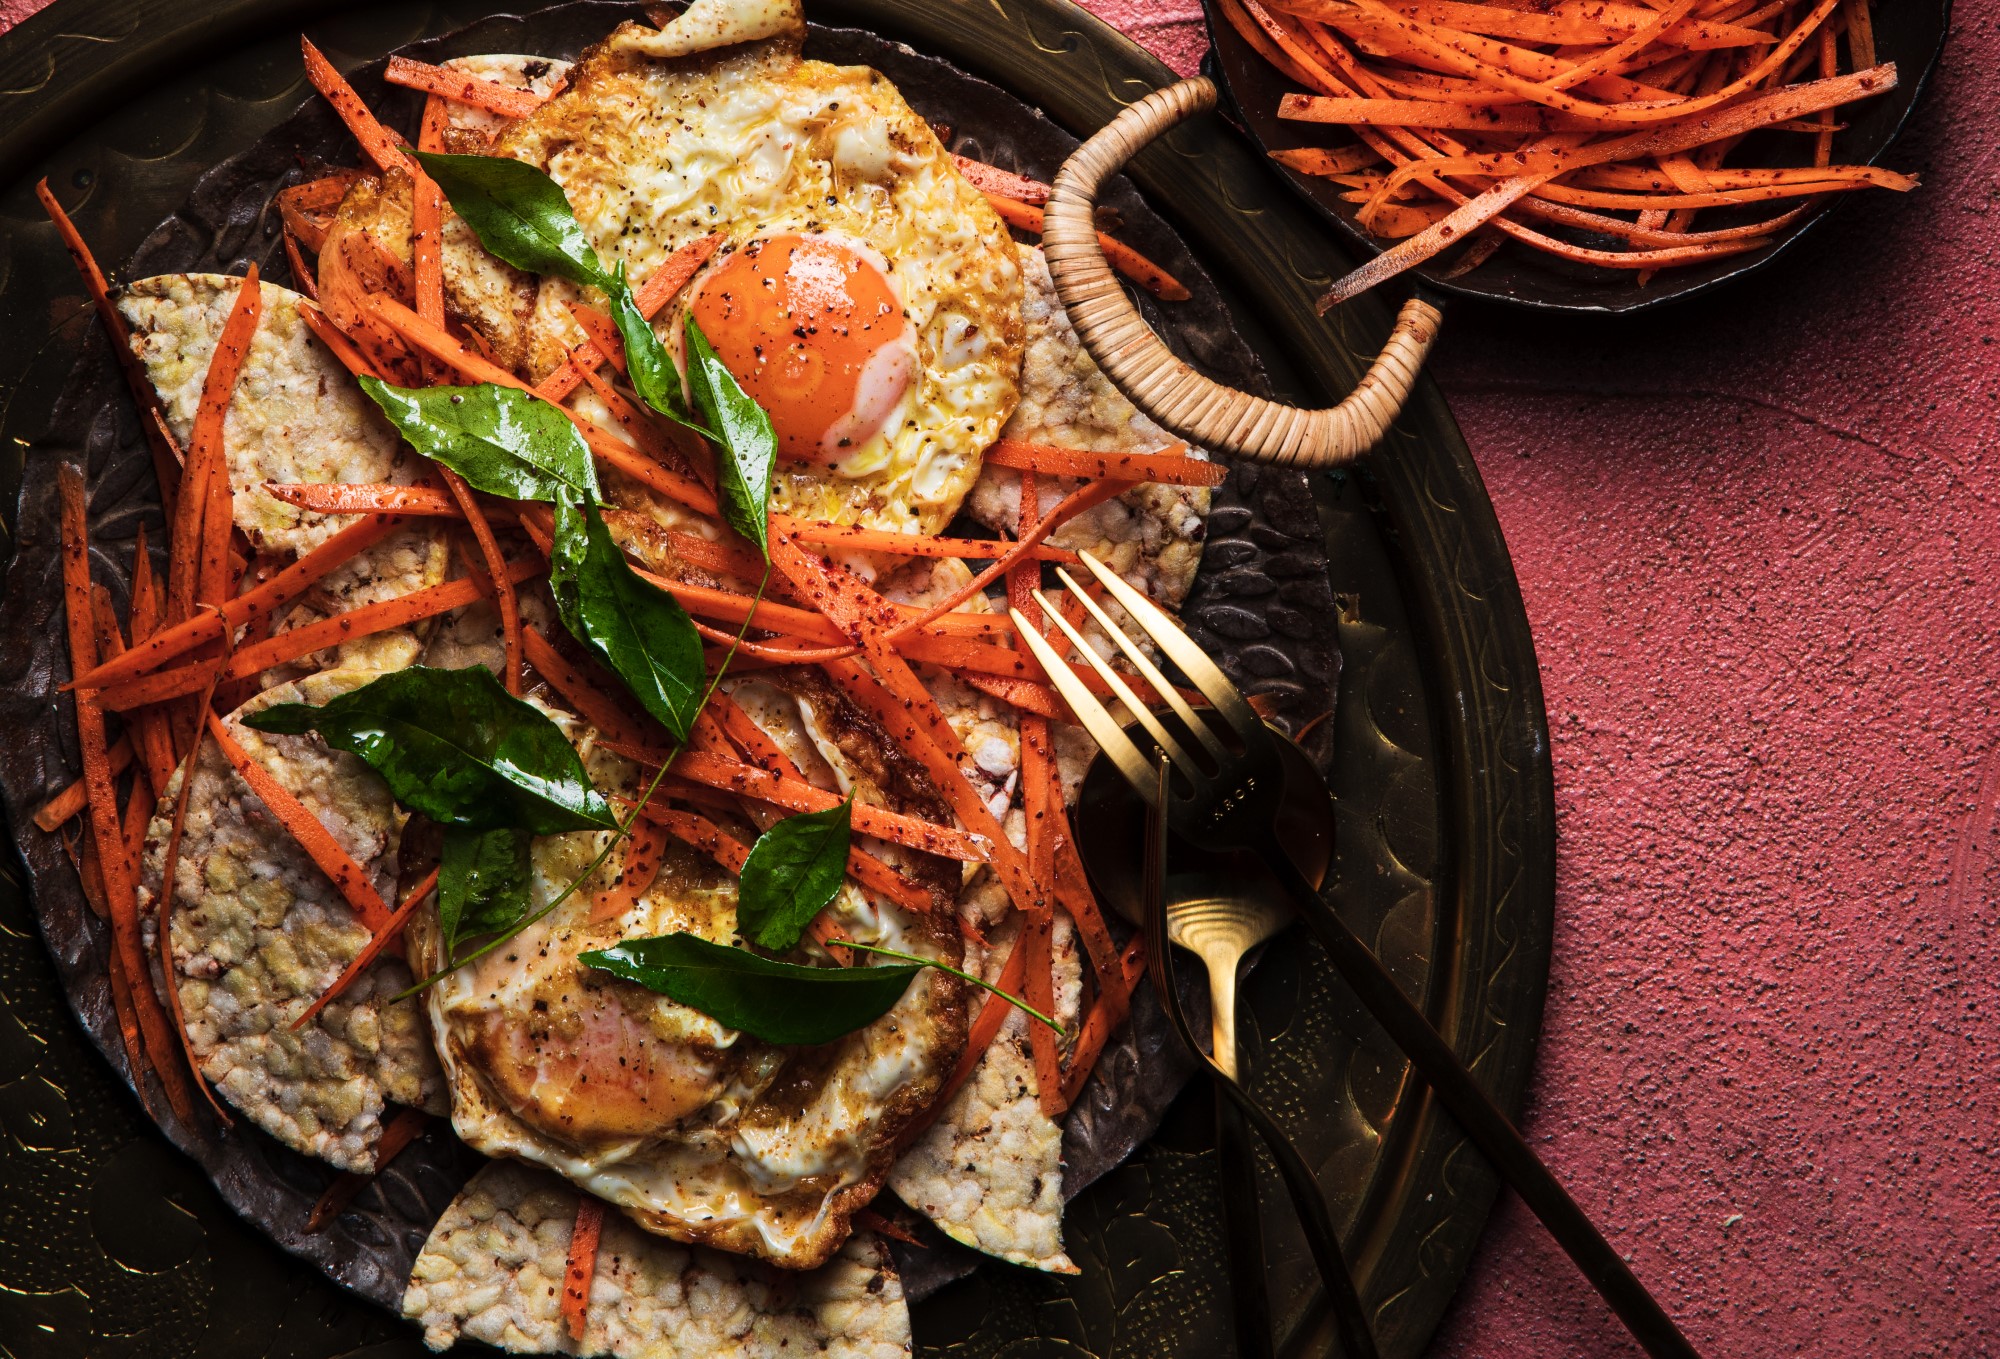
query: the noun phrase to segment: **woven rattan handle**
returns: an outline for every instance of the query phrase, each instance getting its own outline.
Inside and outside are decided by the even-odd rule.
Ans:
[[[1406,402],[1442,319],[1437,307],[1415,297],[1405,304],[1385,346],[1349,397],[1331,409],[1309,410],[1286,406],[1216,383],[1177,358],[1145,322],[1119,284],[1098,243],[1094,219],[1095,199],[1104,180],[1121,169],[1138,150],[1188,116],[1214,108],[1218,92],[1211,81],[1196,77],[1162,89],[1131,106],[1078,149],[1057,174],[1045,211],[1043,246],[1056,289],[1089,354],[1132,403],[1167,429],[1208,449],[1262,462],[1310,467],[1332,466],[1352,460],[1379,441]]]

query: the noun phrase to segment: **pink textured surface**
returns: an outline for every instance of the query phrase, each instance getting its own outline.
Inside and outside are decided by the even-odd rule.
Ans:
[[[1561,855],[1554,969],[1527,1129],[1708,1356],[1932,1359],[1992,1353],[2000,1327],[2000,1092],[1990,1060],[2000,1040],[2000,514],[2000,274],[1996,273],[2000,0],[1964,0],[1935,90],[1894,162],[1926,176],[1917,195],[1852,202],[1798,254],[1719,297],[1635,326],[1578,325],[1456,308],[1435,364],[1505,526],[1537,641],[1554,745]],[[1437,1359],[1588,1359],[1637,1353],[1523,1208],[1505,1199],[1435,1348]],[[1194,0],[1085,0],[1185,73],[1204,47]],[[0,0],[0,30],[41,6],[34,0]]]

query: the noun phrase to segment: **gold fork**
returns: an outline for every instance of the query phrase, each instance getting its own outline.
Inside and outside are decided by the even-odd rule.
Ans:
[[[1085,551],[1078,558],[1108,594],[1206,699],[1222,730],[1185,700],[1145,651],[1063,568],[1057,574],[1148,686],[1165,712],[1156,712],[1038,589],[1032,596],[1092,669],[1130,711],[1157,749],[1144,753],[1070,665],[1018,609],[1010,610],[1016,628],[1077,717],[1137,794],[1158,809],[1174,832],[1204,849],[1244,849],[1258,854],[1285,887],[1342,978],[1404,1053],[1470,1139],[1515,1189],[1653,1359],[1695,1359],[1695,1349],[1477,1082],[1470,1071],[1364,944],[1309,884],[1279,842],[1276,827],[1286,785],[1276,734],[1266,726],[1219,667],[1159,607]]]

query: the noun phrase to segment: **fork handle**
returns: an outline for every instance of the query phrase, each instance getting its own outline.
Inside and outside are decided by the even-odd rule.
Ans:
[[[1536,1215],[1640,1344],[1655,1359],[1699,1359],[1696,1350],[1478,1083],[1471,1072],[1364,943],[1345,924],[1306,879],[1273,836],[1257,847],[1261,857],[1294,897],[1308,925],[1330,955],[1339,975],[1409,1059],[1468,1137]]]

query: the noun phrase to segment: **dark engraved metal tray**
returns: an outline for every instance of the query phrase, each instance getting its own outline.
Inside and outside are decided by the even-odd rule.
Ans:
[[[1390,444],[1358,476],[1307,483],[1295,475],[1239,468],[1211,521],[1214,541],[1191,616],[1248,680],[1288,700],[1295,722],[1308,720],[1335,676],[1334,628],[1347,658],[1336,719],[1316,731],[1340,784],[1340,903],[1512,1107],[1526,1081],[1546,965],[1553,837],[1545,734],[1528,633],[1496,524],[1450,418],[1428,385]],[[73,1002],[101,1052],[123,1069],[91,987],[101,958],[60,847],[28,826],[21,841],[35,892],[0,891],[0,1157],[0,1350],[16,1354],[418,1354],[414,1335],[264,1244],[144,1122],[62,1011]],[[321,5],[243,2],[184,16],[159,3],[114,6],[62,0],[0,44],[0,167],[46,172],[106,261],[138,251],[137,270],[271,261],[259,197],[294,168],[270,133],[302,100],[294,34],[303,22],[343,66],[479,18],[485,5],[371,8],[312,25]],[[1270,1045],[1258,1082],[1322,1165],[1390,1354],[1420,1350],[1469,1258],[1494,1187],[1310,952],[1284,950],[1267,959],[1251,989],[1252,1023]],[[20,546],[0,626],[0,704],[14,738],[0,753],[12,822],[75,769],[52,684],[60,678],[47,485],[55,458],[85,458],[93,476],[100,579],[115,580],[153,495],[131,424],[64,259],[22,181],[0,200],[0,399],[9,495],[24,474]],[[1159,1136],[1075,1203],[1068,1234],[1083,1275],[1067,1282],[990,1265],[916,1309],[920,1347],[949,1353],[1211,1354],[1226,1348],[1203,1095],[1176,1104]],[[1330,329],[1309,320],[1324,245],[1293,205],[1259,202],[1260,167],[1210,124],[1184,130],[1134,169],[1149,202],[1166,208],[1223,287],[1157,319],[1192,356],[1231,381],[1258,382],[1253,350],[1280,391],[1300,399],[1340,393],[1387,324],[1371,303]],[[952,60],[1080,131],[1167,76],[1131,44],[1054,0],[973,7],[856,0],[813,5],[812,18],[868,29]],[[326,1172],[258,1138],[193,1143],[228,1203],[363,1294],[392,1301],[403,1262],[472,1159],[441,1135],[404,1157],[360,1213],[319,1239],[296,1235]],[[994,112],[1007,97],[859,34],[819,33],[814,54],[881,65],[969,150],[1046,176],[1070,142],[1052,126]],[[489,22],[443,49],[565,51],[609,26],[542,16]],[[1324,1352],[1298,1241],[1274,1230],[1275,1288],[1299,1352]],[[1119,230],[1199,285],[1187,247],[1127,190]],[[293,137],[331,136],[330,119],[311,108],[288,123]],[[1072,1136],[1073,1169],[1094,1174],[1108,1149]],[[67,416],[30,452],[73,365]],[[232,178],[201,173],[258,142]],[[37,923],[62,964],[67,996],[50,975]],[[66,147],[52,140],[65,119],[83,131]]]

